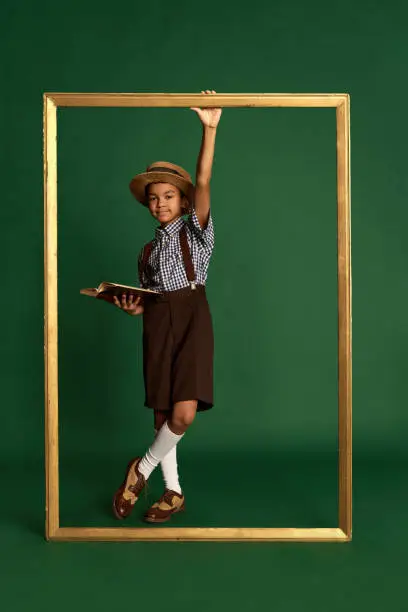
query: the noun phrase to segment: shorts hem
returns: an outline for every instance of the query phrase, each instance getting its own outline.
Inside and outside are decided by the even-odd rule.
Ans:
[[[173,408],[174,403],[182,401],[188,401],[193,398],[184,399],[182,399],[178,399],[173,401],[171,406],[164,407],[162,406],[155,406],[146,401],[145,400],[144,406],[149,409],[154,410],[161,412],[171,412]],[[214,407],[214,402],[195,398],[197,400],[198,404],[197,408],[197,412],[204,412]]]

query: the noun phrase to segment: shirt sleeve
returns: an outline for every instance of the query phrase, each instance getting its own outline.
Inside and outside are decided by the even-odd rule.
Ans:
[[[187,223],[190,229],[193,234],[203,246],[205,248],[212,251],[215,242],[214,229],[212,215],[210,210],[208,221],[206,227],[203,229],[200,224],[196,212],[194,208],[188,217]]]

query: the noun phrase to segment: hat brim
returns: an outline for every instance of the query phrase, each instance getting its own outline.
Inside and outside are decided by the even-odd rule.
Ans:
[[[194,189],[194,185],[189,181],[172,173],[161,172],[152,172],[144,173],[138,175],[133,178],[129,186],[132,193],[139,202],[145,206],[149,206],[146,200],[145,191],[147,186],[152,183],[157,183],[159,182],[172,184],[180,189],[187,198],[190,204],[193,202]]]

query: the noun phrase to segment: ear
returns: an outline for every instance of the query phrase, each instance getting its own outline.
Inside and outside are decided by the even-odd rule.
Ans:
[[[182,207],[185,212],[185,214],[189,214],[191,210],[191,206],[189,201],[187,200],[189,199],[185,196],[183,196],[182,203]]]

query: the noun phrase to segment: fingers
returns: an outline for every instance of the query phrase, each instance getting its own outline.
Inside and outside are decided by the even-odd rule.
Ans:
[[[214,90],[201,90],[201,94],[206,95],[216,94],[216,91]],[[198,107],[190,107],[190,110],[192,110],[196,112],[197,113],[199,113],[202,109]]]
[[[204,125],[210,125],[209,121],[213,121],[212,116],[214,116],[214,111],[219,112],[220,109],[211,106],[207,106],[204,108],[194,107],[190,107],[190,110],[193,110],[199,117]],[[201,90],[201,95],[212,95],[216,94],[216,90]],[[215,127],[212,124],[211,127]]]
[[[131,294],[130,293],[128,300],[128,308],[133,310],[138,306],[140,305],[142,301],[142,297],[140,296],[134,296]]]
[[[132,294],[129,294],[127,298],[127,302],[126,305],[127,309],[132,310],[136,304],[137,303],[133,303],[139,298],[134,297]]]
[[[134,296],[131,294],[122,293],[121,300],[120,302],[117,296],[113,297],[115,305],[125,310],[133,309],[137,306],[139,306],[142,300],[141,296]]]
[[[127,312],[135,312],[138,307],[142,306],[143,300],[143,296],[135,296],[129,292],[129,294],[123,293],[121,296],[121,300],[120,302],[117,296],[113,296],[113,301],[116,306]]]

